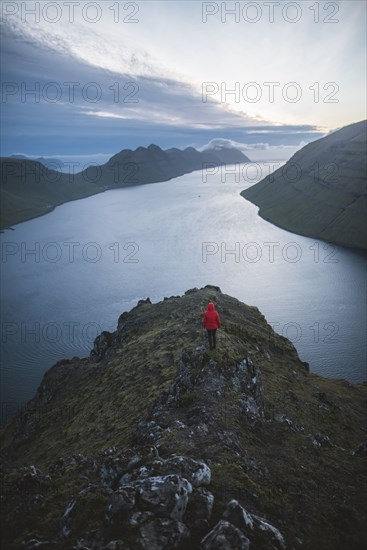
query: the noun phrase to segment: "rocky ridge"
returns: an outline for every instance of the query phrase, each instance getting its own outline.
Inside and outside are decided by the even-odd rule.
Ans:
[[[115,333],[103,332],[96,340],[90,358],[60,361],[46,373],[34,400],[2,432],[2,523],[3,543],[6,548],[162,549],[181,548],[225,549],[362,548],[365,538],[366,503],[363,495],[366,481],[365,408],[366,386],[325,379],[310,373],[289,341],[275,333],[258,310],[222,293],[216,286],[190,290],[182,297],[170,297],[157,304],[142,299],[132,311],[121,314]],[[223,319],[218,350],[208,351],[200,323],[207,300],[214,300]]]

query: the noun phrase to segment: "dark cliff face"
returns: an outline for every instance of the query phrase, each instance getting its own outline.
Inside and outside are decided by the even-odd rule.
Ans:
[[[258,206],[260,216],[269,221],[292,232],[333,242],[341,245],[367,250],[367,164],[366,160],[367,130],[367,121],[362,121],[343,128],[330,135],[309,144],[296,153],[286,164],[257,184],[242,192],[243,196]]]
[[[59,362],[46,373],[36,396],[24,411],[2,431],[3,462],[3,541],[6,548],[49,548],[121,548],[126,549],[217,548],[362,548],[365,540],[366,505],[365,500],[365,386],[325,379],[309,373],[290,342],[273,331],[259,311],[221,292],[216,286],[190,290],[182,297],[171,297],[155,305],[144,299],[131,311],[121,314],[115,333],[104,332],[97,338],[90,358]],[[200,321],[209,301],[214,301],[223,321],[216,350],[209,351]]]

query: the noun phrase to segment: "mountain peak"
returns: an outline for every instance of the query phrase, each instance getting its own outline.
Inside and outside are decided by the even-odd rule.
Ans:
[[[162,149],[158,146],[154,144],[150,144],[148,147],[148,150],[157,151],[162,151]]]

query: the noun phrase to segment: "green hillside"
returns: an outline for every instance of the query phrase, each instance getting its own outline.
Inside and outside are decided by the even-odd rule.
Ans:
[[[367,250],[367,210],[366,121],[362,121],[343,128],[334,133],[307,145],[299,151],[283,166],[257,184],[241,193],[243,197],[259,206],[259,215],[274,224],[295,233],[336,243],[345,246]]]
[[[213,149],[200,152],[191,147],[181,150],[175,148],[164,150],[154,144],[147,147],[139,147],[135,150],[125,149],[115,155],[106,163],[100,166],[91,166],[76,174],[68,174],[50,169],[41,162],[28,159],[11,157],[0,159],[1,181],[0,189],[1,209],[1,229],[49,212],[56,206],[65,202],[86,197],[109,189],[165,181],[190,172],[203,169],[207,164],[211,166],[249,162],[248,158],[240,151],[234,148]]]

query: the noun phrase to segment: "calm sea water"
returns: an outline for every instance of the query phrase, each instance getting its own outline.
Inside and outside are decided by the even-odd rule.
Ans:
[[[293,234],[276,227],[258,217],[256,207],[240,196],[240,191],[267,175],[267,166],[261,165],[239,172],[239,180],[220,171],[205,178],[200,171],[167,182],[111,191],[60,206],[47,215],[15,226],[1,235],[2,267],[2,420],[6,420],[25,402],[33,396],[44,372],[59,359],[88,355],[95,336],[103,330],[115,330],[119,314],[136,306],[138,299],[149,297],[154,303],[166,296],[182,294],[189,288],[212,284],[220,286],[222,290],[248,304],[257,306],[276,330],[293,341],[302,360],[309,362],[311,370],[326,376],[360,382],[366,380],[366,255]]]

